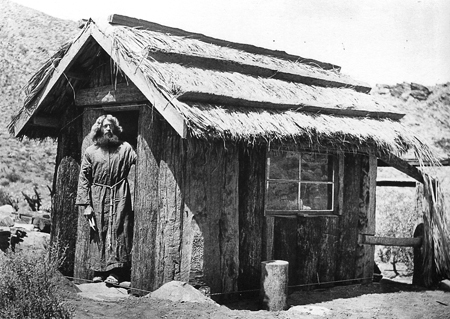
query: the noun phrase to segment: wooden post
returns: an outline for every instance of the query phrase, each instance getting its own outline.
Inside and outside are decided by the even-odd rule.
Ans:
[[[419,245],[421,246],[415,246],[414,249],[414,266],[413,279],[412,281],[413,285],[424,286],[425,286],[424,279],[424,268],[423,249],[423,245]],[[422,223],[418,225],[417,226],[414,232],[414,238],[423,238],[424,230],[424,224]]]
[[[81,207],[78,207],[77,237],[75,251],[74,274],[74,278],[89,279],[93,278],[93,271],[89,268],[88,261],[90,253],[89,252],[90,246],[89,225],[86,221]],[[104,114],[103,110],[97,109],[85,109],[83,116],[82,132],[84,137],[81,148],[81,156],[84,156],[84,152],[88,146],[89,146],[93,143],[91,139],[88,135],[92,126],[100,115]],[[76,283],[82,283],[82,281],[75,280]]]
[[[81,120],[75,120],[80,113],[73,107],[68,107],[66,111],[62,116],[63,129],[61,129],[58,139],[58,144],[55,171],[53,183],[52,210],[51,216],[52,222],[50,241],[52,246],[57,246],[57,259],[65,258],[59,269],[66,276],[74,276],[74,268],[75,250],[77,238],[77,228],[78,210],[75,204],[76,194],[81,156]]]
[[[271,311],[281,311],[287,309],[288,280],[288,267],[289,263],[287,261],[277,260],[273,260],[269,261],[265,261],[261,263],[261,283],[260,298],[263,309]]]

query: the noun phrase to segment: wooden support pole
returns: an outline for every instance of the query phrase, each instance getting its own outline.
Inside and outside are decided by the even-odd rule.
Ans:
[[[374,245],[394,246],[415,247],[420,247],[422,244],[422,239],[421,237],[413,238],[404,238],[382,237],[378,237],[367,235],[363,235],[361,240],[362,240],[361,244]]]
[[[287,261],[277,260],[272,260],[270,261],[265,261],[261,263],[261,283],[260,298],[263,309],[271,311],[279,311],[287,309],[288,282],[288,268],[289,264]]]
[[[415,246],[414,249],[414,260],[414,266],[413,277],[412,281],[413,285],[424,286],[425,286],[424,281],[424,265],[423,246]],[[424,224],[422,223],[416,226],[414,233],[414,238],[418,238],[422,239],[424,234]]]

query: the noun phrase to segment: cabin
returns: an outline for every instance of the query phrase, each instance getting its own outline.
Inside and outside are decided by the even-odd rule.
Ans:
[[[124,128],[122,139],[128,141],[136,150],[138,158],[131,180],[134,194],[134,232],[131,277],[131,286],[140,291],[153,291],[168,281],[177,280],[210,287],[212,293],[226,293],[259,288],[262,261],[277,259],[289,261],[289,286],[325,282],[371,282],[374,264],[374,247],[363,240],[375,236],[375,196],[378,165],[391,165],[422,183],[425,177],[420,170],[401,159],[401,155],[411,151],[421,162],[435,159],[428,148],[399,121],[403,116],[389,105],[369,95],[371,87],[341,73],[338,66],[277,51],[218,39],[120,15],[111,15],[106,24],[88,20],[77,37],[65,45],[45,63],[29,82],[25,103],[9,125],[10,133],[19,138],[43,139],[49,137],[58,140],[52,203],[52,239],[67,255],[62,271],[77,278],[90,279],[93,273],[84,266],[88,249],[88,225],[74,204],[82,154],[91,141],[86,136],[97,117],[103,114],[114,114]]]

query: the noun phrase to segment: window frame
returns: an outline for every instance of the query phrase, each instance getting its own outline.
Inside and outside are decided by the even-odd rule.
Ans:
[[[264,210],[265,216],[275,216],[279,215],[284,216],[297,216],[295,215],[304,216],[312,215],[315,216],[336,216],[341,214],[342,201],[343,197],[341,186],[343,181],[343,156],[339,154],[326,152],[321,152],[310,150],[290,150],[282,149],[280,150],[268,150],[266,157],[265,195],[264,206]],[[298,189],[297,200],[299,204],[302,184],[319,184],[332,185],[331,198],[332,204],[331,202],[332,208],[328,210],[303,210],[299,209],[289,210],[280,210],[268,209],[269,187],[269,182],[277,181],[298,183]],[[313,154],[330,156],[333,162],[331,166],[333,170],[331,174],[331,181],[302,181],[301,176],[302,172],[301,170],[302,166],[301,159],[301,154]],[[270,161],[272,153],[279,153],[281,152],[287,152],[298,154],[299,164],[298,180],[284,179],[270,179]]]

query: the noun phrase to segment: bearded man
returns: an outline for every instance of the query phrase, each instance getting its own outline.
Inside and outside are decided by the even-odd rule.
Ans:
[[[111,115],[103,115],[98,118],[92,128],[90,134],[94,143],[86,149],[81,165],[79,178],[76,204],[84,207],[84,214],[90,225],[90,243],[88,267],[94,271],[93,282],[100,282],[104,280],[107,284],[115,285],[119,284],[120,276],[124,276],[129,271],[131,264],[133,214],[132,210],[130,189],[127,178],[131,168],[136,161],[136,154],[130,144],[118,139],[122,129],[117,119]]]

